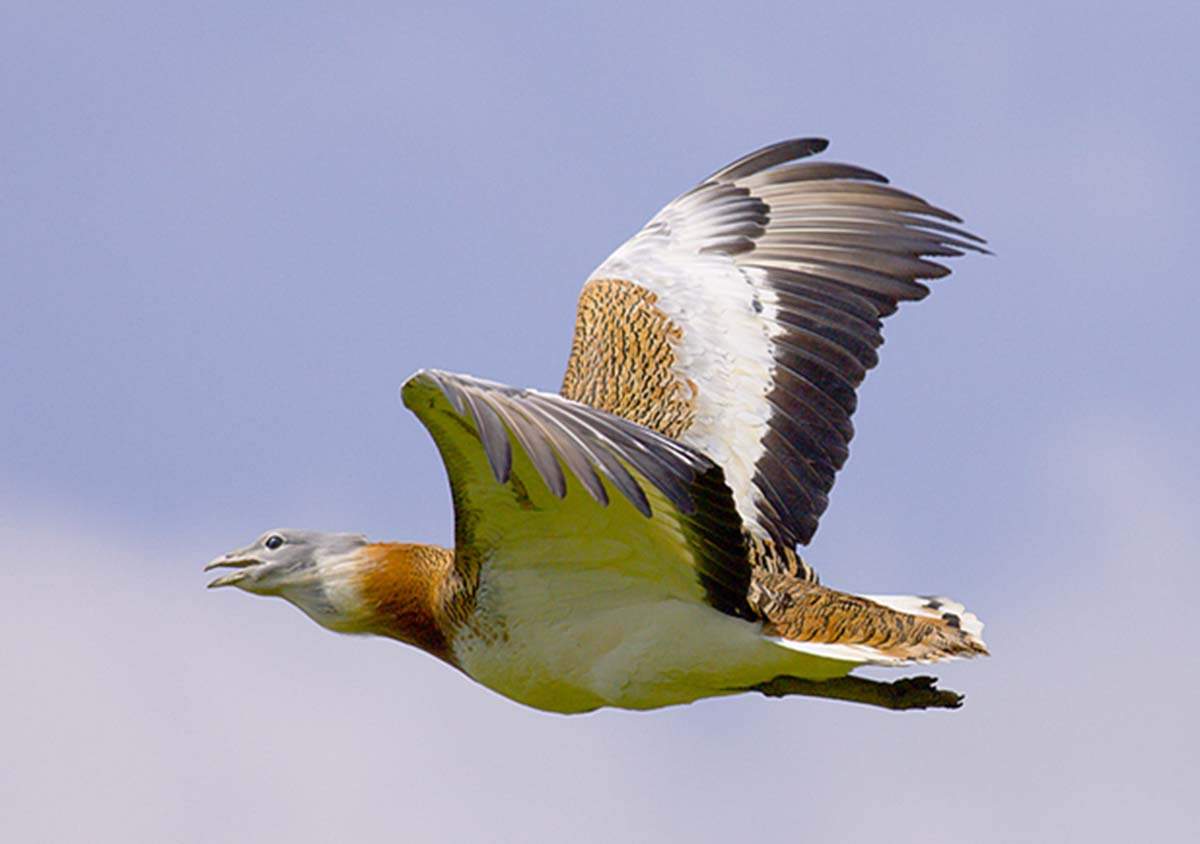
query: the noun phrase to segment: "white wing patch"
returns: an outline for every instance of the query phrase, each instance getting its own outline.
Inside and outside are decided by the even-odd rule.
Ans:
[[[656,294],[658,307],[675,325],[686,326],[676,350],[675,372],[681,381],[698,383],[694,422],[679,440],[701,451],[723,468],[740,515],[748,526],[757,524],[757,497],[752,483],[756,464],[762,456],[770,409],[766,398],[773,386],[773,338],[780,330],[774,318],[773,296],[756,286],[750,273],[740,269],[725,255],[699,253],[702,244],[672,238],[670,228],[649,226],[601,265],[590,279],[619,278],[629,280]],[[702,278],[706,284],[701,288],[695,281]]]

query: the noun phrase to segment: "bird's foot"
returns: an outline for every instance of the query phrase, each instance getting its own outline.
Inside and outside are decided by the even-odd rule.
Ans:
[[[964,696],[954,691],[936,688],[937,679],[929,676],[910,677],[887,682],[852,676],[819,681],[787,676],[780,676],[751,688],[769,697],[780,697],[798,695],[844,700],[895,710],[927,709],[931,708],[956,709],[962,706]]]

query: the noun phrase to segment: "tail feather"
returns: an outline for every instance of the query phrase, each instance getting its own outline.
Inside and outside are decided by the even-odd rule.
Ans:
[[[827,658],[850,662],[895,666],[985,655],[988,651],[981,637],[983,624],[960,604],[947,598],[924,596],[859,596],[780,575],[763,574],[756,578],[751,591],[752,600],[765,620],[763,633],[779,646]]]
[[[861,595],[866,599],[903,613],[922,617],[942,620],[951,626],[958,628],[986,652],[986,646],[982,639],[983,624],[976,615],[966,610],[963,604],[943,596],[883,595]]]

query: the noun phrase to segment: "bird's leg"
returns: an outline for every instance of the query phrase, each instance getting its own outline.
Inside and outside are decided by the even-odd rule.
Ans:
[[[789,676],[781,676],[749,688],[770,697],[797,695],[844,700],[895,710],[939,708],[954,709],[961,707],[964,696],[950,690],[936,688],[936,678],[927,676],[910,677],[891,682],[878,681],[854,676],[818,681]]]

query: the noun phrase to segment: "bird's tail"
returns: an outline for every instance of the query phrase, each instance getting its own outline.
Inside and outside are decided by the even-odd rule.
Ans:
[[[963,604],[943,596],[881,595],[862,595],[866,599],[899,612],[919,617],[940,620],[952,628],[960,630],[966,638],[985,653],[987,649],[981,637],[984,626],[975,614],[967,611]]]
[[[752,592],[764,621],[764,634],[783,647],[823,657],[861,663],[896,665],[933,662],[988,654],[981,636],[983,624],[959,603],[943,597],[891,595],[862,596],[845,593],[791,578],[769,575],[758,579]]]

